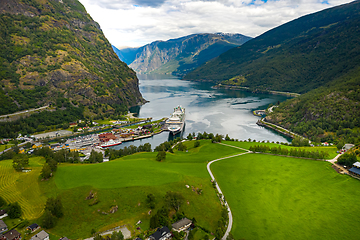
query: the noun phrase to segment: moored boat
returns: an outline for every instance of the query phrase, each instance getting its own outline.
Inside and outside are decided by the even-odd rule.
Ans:
[[[105,143],[104,143],[100,145],[103,149],[104,148],[110,147],[118,145],[122,143],[120,140],[115,140],[111,139]]]
[[[171,116],[166,122],[167,126],[167,129],[174,135],[183,131],[184,126],[185,122],[185,108],[184,108],[180,106],[176,106],[178,107],[174,108],[174,111]]]

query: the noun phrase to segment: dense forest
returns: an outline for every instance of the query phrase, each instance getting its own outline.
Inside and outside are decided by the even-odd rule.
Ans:
[[[133,106],[143,101],[138,88],[138,80],[134,71],[127,67],[125,63],[121,62],[113,51],[110,44],[103,34],[98,24],[92,20],[82,5],[76,0],[51,1],[21,0],[3,0],[0,6],[0,60],[0,115],[15,112],[20,110],[43,106],[50,103],[55,103],[58,98],[67,98],[76,106],[91,106],[95,104],[102,104],[113,105]]]
[[[233,79],[242,81],[235,81],[235,84],[253,89],[284,91],[304,93],[328,83],[360,65],[360,44],[358,40],[360,35],[360,14],[360,2],[356,1],[351,3],[328,9],[312,14],[304,16],[275,28],[247,42],[241,46],[230,50],[186,75],[184,78],[188,80],[200,80],[218,82]]]
[[[360,67],[351,71],[348,74],[337,79],[324,86],[295,98],[282,103],[276,108],[274,108],[274,112],[267,116],[265,120],[279,124],[312,140],[318,142],[334,142],[351,143],[360,144]]]

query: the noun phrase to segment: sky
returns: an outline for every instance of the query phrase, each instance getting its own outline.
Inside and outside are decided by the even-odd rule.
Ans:
[[[111,44],[119,48],[128,47],[139,47],[157,40],[166,40],[180,37],[196,33],[213,33],[217,32],[232,33],[240,33],[247,36],[255,37],[275,27],[302,16],[335,6],[350,2],[352,2],[348,0],[242,0],[79,0],[84,6],[93,19],[99,23],[105,35]]]

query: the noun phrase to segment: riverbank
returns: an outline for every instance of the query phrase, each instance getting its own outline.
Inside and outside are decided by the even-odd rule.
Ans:
[[[248,91],[254,93],[266,93],[276,95],[281,95],[291,97],[297,97],[301,95],[302,94],[287,92],[275,91],[269,90],[263,91],[265,90],[252,89],[248,87],[237,86],[231,85],[227,85],[219,84],[214,86],[211,88],[218,89],[224,89],[239,90],[243,90]]]
[[[261,118],[263,119],[258,120],[256,124],[260,126],[262,126],[273,130],[283,135],[288,137],[293,138],[297,137],[304,138],[304,137],[300,135],[290,131],[280,126],[265,121],[265,118]]]

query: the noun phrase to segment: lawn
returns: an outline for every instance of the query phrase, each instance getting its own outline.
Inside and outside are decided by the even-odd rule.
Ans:
[[[42,158],[35,157],[37,158],[29,158],[29,167],[32,171],[25,173],[21,172],[17,172],[13,169],[12,164],[12,160],[6,160],[0,161],[0,188],[1,196],[8,202],[18,202],[21,206],[24,218],[31,220],[40,217],[43,211],[44,205],[46,201],[45,197],[41,195],[40,186],[39,188],[38,180],[44,161]]]
[[[336,147],[337,146],[330,146],[324,147],[326,146],[304,147],[296,147],[285,145],[278,144],[274,143],[270,143],[250,142],[230,141],[223,141],[223,143],[225,143],[229,145],[240,147],[245,149],[249,149],[251,146],[260,145],[266,145],[270,147],[277,147],[286,148],[289,150],[293,148],[309,151],[319,151],[319,152],[323,151],[328,153],[330,155],[326,158],[328,159],[331,159],[335,157],[339,153],[335,153],[338,151]]]
[[[345,175],[337,174],[332,168],[330,163],[326,162],[258,154],[247,154],[242,156],[228,159],[214,163],[211,168],[231,208],[234,219],[232,233],[236,239],[358,239],[360,226],[360,208],[359,204],[360,194],[360,181]]]
[[[154,194],[157,202],[155,211],[165,204],[164,197],[167,191],[174,191],[179,192],[184,196],[185,201],[181,209],[189,218],[195,217],[199,225],[208,230],[214,232],[217,226],[221,211],[220,204],[206,169],[207,162],[222,156],[238,153],[238,149],[211,143],[210,140],[203,140],[199,148],[193,148],[194,141],[183,143],[189,148],[188,152],[180,152],[176,150],[172,153],[168,153],[165,162],[158,162],[154,159],[157,153],[139,153],[108,162],[97,164],[60,164],[54,178],[41,184],[44,193],[48,196],[60,195],[65,209],[65,216],[59,220],[58,226],[50,231],[59,236],[65,235],[70,238],[83,238],[90,237],[91,230],[101,231],[127,223],[129,228],[136,232],[135,223],[140,220],[144,223],[139,225],[144,230],[148,229],[150,217],[148,213],[149,209],[145,203],[146,196],[150,193]],[[85,200],[91,191],[96,192],[99,203],[89,207],[90,200]],[[115,214],[105,214],[116,204],[119,208]],[[195,189],[202,189],[202,194],[198,194]]]

